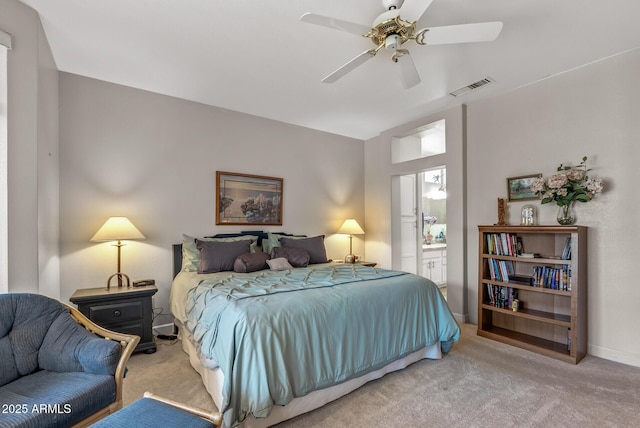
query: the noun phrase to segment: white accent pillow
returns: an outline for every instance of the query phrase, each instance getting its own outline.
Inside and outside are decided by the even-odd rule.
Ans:
[[[272,259],[266,261],[269,266],[271,270],[276,270],[274,271],[291,269],[293,268],[286,258],[282,257],[278,258]]]

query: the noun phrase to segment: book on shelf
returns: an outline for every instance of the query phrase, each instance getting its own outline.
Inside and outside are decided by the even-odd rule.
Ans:
[[[498,260],[493,258],[488,260],[488,264],[490,276],[490,279],[505,282],[509,282],[509,278],[515,274],[514,266],[512,261],[508,260]]]
[[[508,237],[509,234],[505,233],[500,233],[500,237],[502,244],[503,254],[506,255],[510,255],[510,240]]]
[[[487,297],[486,301],[489,305],[505,309],[512,309],[513,300],[518,298],[518,290],[511,287],[488,284],[486,284],[487,290]]]
[[[504,256],[515,256],[518,252],[518,239],[516,235],[512,233],[486,233],[487,245],[487,253]],[[520,239],[520,246],[522,245]]]
[[[564,260],[569,260],[571,259],[571,255],[572,241],[571,237],[567,237],[566,240],[565,246],[563,250],[561,258]]]
[[[487,295],[488,299],[487,299],[489,304],[494,305],[495,299],[495,297],[493,291],[493,285],[488,283],[486,284],[487,290]]]
[[[532,276],[524,275],[514,275],[509,278],[509,282],[511,283],[523,285],[533,286],[534,284],[534,279]]]
[[[524,252],[520,254],[516,257],[527,258],[539,258],[542,256],[538,253],[524,253]]]
[[[560,267],[542,265],[540,266],[534,266],[532,270],[533,281],[534,285],[539,287],[557,290],[567,291],[571,291],[571,269],[570,265],[564,265]]]
[[[524,251],[524,245],[522,237],[518,236],[516,236],[515,239],[516,239],[515,246],[515,255],[517,256],[521,255]]]

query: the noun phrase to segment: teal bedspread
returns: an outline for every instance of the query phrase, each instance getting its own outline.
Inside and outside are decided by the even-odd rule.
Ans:
[[[244,420],[248,413],[258,417],[267,417],[274,405],[285,405],[295,397],[355,378],[439,341],[443,352],[447,353],[461,332],[444,299],[433,282],[415,275],[357,265],[320,265],[277,272],[260,270],[251,281],[244,275],[229,275],[220,280],[205,280],[189,291],[187,302],[187,325],[204,356],[217,362],[224,375],[222,411],[226,420],[234,425]]]

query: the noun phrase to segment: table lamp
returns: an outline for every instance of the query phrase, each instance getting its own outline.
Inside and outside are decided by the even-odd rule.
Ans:
[[[348,219],[344,221],[344,222],[337,232],[337,233],[342,234],[349,234],[350,243],[350,247],[349,254],[345,258],[345,263],[355,263],[357,260],[357,256],[353,255],[352,246],[352,240],[354,234],[364,234],[364,231],[355,219]]]
[[[109,290],[111,281],[114,277],[117,278],[119,288],[123,286],[123,277],[126,281],[126,286],[130,287],[130,280],[129,276],[121,272],[121,247],[127,244],[122,244],[121,240],[128,240],[145,239],[145,237],[131,222],[127,217],[110,217],[89,241],[94,242],[117,241],[115,245],[117,248],[117,272],[109,277],[106,285]]]

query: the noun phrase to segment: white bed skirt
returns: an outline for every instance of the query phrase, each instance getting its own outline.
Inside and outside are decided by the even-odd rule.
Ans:
[[[262,428],[271,426],[304,413],[314,410],[355,390],[371,380],[379,379],[388,373],[402,369],[422,359],[441,359],[442,355],[439,342],[435,344],[416,351],[377,370],[366,374],[360,377],[323,389],[314,391],[303,397],[294,398],[291,402],[284,406],[274,406],[268,418],[256,418],[249,415],[240,426],[244,428]],[[189,332],[180,326],[180,336],[184,350],[189,356],[190,362],[193,367],[201,376],[206,389],[219,410],[222,402],[222,386],[225,376],[219,368],[208,368],[199,357],[197,348],[191,340]],[[224,421],[223,427],[229,427],[228,422]]]

